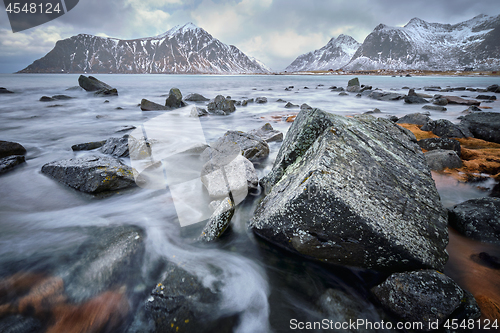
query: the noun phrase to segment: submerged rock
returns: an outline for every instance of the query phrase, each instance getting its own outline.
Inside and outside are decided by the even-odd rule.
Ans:
[[[448,105],[448,99],[445,98],[439,95],[436,95],[436,96],[432,101],[433,104],[439,106],[444,106]]]
[[[468,303],[473,309],[469,309],[467,319],[477,319],[480,315],[479,308],[475,305],[468,302],[468,296],[452,279],[441,273],[433,270],[418,271],[392,274],[386,281],[372,289],[373,293],[385,308],[394,313],[407,322],[422,322],[424,331],[432,331],[428,324],[433,323],[437,321],[440,326],[458,309]]]
[[[480,101],[463,99],[463,98],[455,96],[444,96],[442,97],[446,98],[449,104],[469,105],[474,105],[479,106],[481,102]]]
[[[0,141],[0,158],[3,158],[8,156],[17,155],[22,155],[26,154],[26,150],[21,144],[14,142],[4,141]]]
[[[273,128],[270,123],[267,123],[261,127],[257,129],[251,130],[248,133],[256,136],[259,137],[267,142],[282,141],[283,141],[283,133],[279,131],[273,129]]]
[[[405,95],[397,93],[389,92],[377,91],[373,91],[367,96],[369,97],[377,100],[386,101],[393,101],[402,99],[406,96]]]
[[[472,199],[459,204],[450,209],[448,217],[450,226],[451,226],[467,237],[486,242],[495,243],[500,245],[500,198],[492,197],[488,198]]]
[[[96,149],[101,147],[106,143],[106,139],[102,141],[90,142],[78,144],[76,144],[71,147],[73,151],[83,151]]]
[[[297,253],[329,263],[393,271],[414,268],[431,268],[442,269],[447,259],[445,248],[448,242],[447,223],[433,179],[420,148],[408,134],[388,120],[369,116],[357,116],[348,119],[315,109],[301,112],[290,129],[279,152],[271,173],[262,180],[267,195],[259,204],[250,223],[250,228],[259,236],[275,244]]]
[[[232,100],[227,100],[224,96],[220,95],[219,95],[209,102],[207,106],[208,112],[215,114],[226,115],[227,115],[235,111],[236,109],[234,105],[234,101]]]
[[[299,105],[294,104],[290,102],[287,102],[284,107],[287,108],[293,108],[297,107],[298,109]]]
[[[11,155],[11,156],[0,158],[0,175],[12,170],[13,169],[18,165],[24,163],[25,161],[25,157],[21,155]]]
[[[187,105],[182,99],[182,94],[178,88],[171,88],[169,92],[169,96],[167,98],[165,103],[165,107],[172,109],[176,109]]]
[[[434,105],[425,105],[421,108],[424,109],[428,110],[444,112],[448,109],[442,106]]]
[[[407,95],[409,96],[405,96],[404,99],[405,103],[410,104],[423,104],[428,103],[430,102],[425,99],[416,95]]]
[[[439,171],[448,168],[453,169],[462,167],[462,162],[460,158],[456,152],[451,150],[436,149],[425,153],[426,160],[431,170]]]
[[[135,185],[132,169],[115,158],[102,156],[87,156],[85,157],[58,161],[45,164],[41,169],[42,173],[46,174],[60,182],[79,191],[87,193],[95,194],[106,191],[112,191],[127,188]]]
[[[255,103],[260,104],[268,103],[267,102],[267,98],[265,97],[259,97],[255,98]]]
[[[185,101],[198,102],[202,102],[209,101],[209,99],[200,94],[196,93],[190,93],[192,94],[188,94],[184,99]]]
[[[477,138],[487,141],[493,142],[500,143],[500,113],[488,112],[474,112],[463,117],[461,121],[461,125],[468,128],[471,133]]]
[[[0,87],[0,94],[2,94],[15,93],[3,87]]]
[[[168,110],[169,108],[165,106],[159,104],[148,100],[146,99],[142,99],[140,105],[141,110],[144,111],[151,111]]]

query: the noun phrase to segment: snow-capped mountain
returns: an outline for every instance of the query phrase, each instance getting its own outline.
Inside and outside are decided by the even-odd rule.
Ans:
[[[331,69],[335,70],[343,67],[349,62],[361,44],[352,37],[342,34],[336,38],[332,38],[325,46],[320,49],[301,55],[294,60],[285,70],[293,72],[298,71],[330,70]]]
[[[58,41],[53,49],[46,55],[21,71],[21,73],[166,73],[264,73],[270,70],[255,59],[250,58],[234,46],[224,44],[204,30],[191,23],[175,27],[163,34],[153,37],[130,40],[123,40],[112,38],[106,38],[82,34]]]
[[[418,18],[414,18],[403,27],[391,27],[381,24],[367,37],[354,55],[351,62],[344,68],[348,70],[396,69],[454,70],[468,68],[479,70],[498,70],[500,66],[500,15],[495,17],[484,15],[479,15],[470,20],[453,25],[427,22]]]

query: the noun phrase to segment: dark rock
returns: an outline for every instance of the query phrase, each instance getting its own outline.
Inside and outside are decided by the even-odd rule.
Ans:
[[[77,151],[90,150],[96,149],[102,147],[106,142],[106,140],[102,140],[104,141],[91,142],[76,144],[71,147],[73,151]]]
[[[102,89],[95,92],[95,95],[100,96],[104,96],[102,97],[109,96],[118,96],[118,92],[116,88],[111,88],[113,89]]]
[[[78,80],[79,84],[84,90],[89,91],[112,90],[113,88],[107,84],[99,80],[92,76],[87,77],[81,74]]]
[[[215,97],[215,99],[210,101],[207,106],[208,112],[215,114],[226,115],[235,111],[236,109],[234,105],[234,101],[230,100],[227,100],[224,96],[220,95],[219,95]]]
[[[117,107],[114,109],[119,110],[123,110],[123,108],[121,107]]]
[[[479,95],[475,98],[477,99],[492,100],[496,100],[496,96],[492,95],[491,96],[489,95]]]
[[[64,95],[55,95],[51,97],[55,100],[67,100],[75,98],[70,96]]]
[[[125,125],[120,127],[114,132],[123,132],[135,129],[136,127],[132,125]]]
[[[446,106],[448,103],[448,99],[443,97],[437,97],[432,100],[432,103],[439,106]]]
[[[474,112],[463,117],[461,121],[461,125],[466,126],[475,137],[484,140],[492,142],[500,143],[500,113],[488,112]]]
[[[42,326],[41,322],[34,318],[18,315],[12,315],[4,317],[0,320],[0,332],[5,333],[37,333],[42,331]]]
[[[14,168],[18,165],[25,162],[25,157],[22,155],[12,155],[6,157],[0,158],[0,175],[12,170]]]
[[[453,169],[462,167],[462,161],[458,155],[455,151],[449,150],[436,149],[425,153],[426,160],[431,170],[439,171],[448,168]]]
[[[412,77],[412,75],[410,74],[408,74],[404,77]]]
[[[440,91],[441,89],[441,87],[437,86],[428,86],[424,87],[424,90],[427,91]]]
[[[378,100],[387,101],[391,101],[403,99],[406,95],[391,92],[373,91],[367,96],[369,97]]]
[[[465,91],[466,89],[466,87],[456,87],[452,89],[455,91]]]
[[[478,90],[475,88],[467,87],[469,88],[466,88],[467,91],[475,92]]]
[[[281,99],[276,100],[276,102],[281,102],[286,103],[286,101],[280,98]]]
[[[422,108],[422,109],[436,111],[444,112],[447,111],[447,108],[443,107],[444,106],[432,105],[424,105]]]
[[[185,101],[198,102],[202,102],[209,101],[209,99],[200,94],[196,93],[190,93],[192,94],[188,94],[184,99]]]
[[[500,259],[497,257],[492,256],[486,252],[482,252],[478,254],[473,254],[471,255],[471,259],[475,262],[487,267],[494,269],[500,269]]]
[[[459,157],[461,154],[461,149],[460,142],[456,140],[447,138],[429,138],[427,139],[423,139],[418,141],[418,145],[422,148],[428,151],[439,149],[448,150],[454,150]]]
[[[336,88],[331,88],[331,91],[334,92],[342,92],[346,90],[342,87],[334,87]]]
[[[164,279],[152,290],[150,298],[146,302],[145,307],[147,316],[154,322],[155,328],[155,332],[175,333],[180,332],[186,332],[209,333],[214,332],[227,333],[232,332],[237,322],[237,318],[231,316],[221,317],[217,310],[222,297],[220,290],[221,285],[217,282],[213,288],[205,287],[202,280],[174,263],[168,262],[164,274],[163,272]]]
[[[3,87],[0,87],[0,94],[13,93],[15,93]]]
[[[408,90],[411,88],[407,86],[404,86],[400,89],[404,90]],[[407,94],[410,95],[410,93]]]
[[[348,81],[347,87],[356,86],[360,87],[360,83],[358,78],[356,77],[352,79]]]
[[[169,92],[169,95],[167,99],[166,98],[165,106],[169,108],[174,109],[186,106],[187,105],[182,99],[182,95],[179,89],[177,88],[171,88]]]
[[[393,122],[396,122],[400,119],[396,116],[392,115],[388,117],[389,120]]]
[[[463,98],[455,96],[443,96],[443,98],[446,98],[449,104],[469,105],[474,105],[479,106],[481,102],[480,101],[463,99]]]
[[[383,113],[379,110],[381,109],[376,108],[373,110],[362,113],[365,114],[376,114]]]
[[[124,135],[123,137],[119,138],[111,138],[107,139],[104,145],[100,149],[101,152],[118,158],[129,157],[128,135]]]
[[[258,97],[255,99],[255,103],[256,103],[260,104],[267,103],[267,98],[265,97]]]
[[[430,102],[421,97],[417,96],[405,96],[404,99],[405,103],[412,104],[421,104],[428,103]]]
[[[207,115],[208,115],[208,111],[204,108],[197,107],[193,107],[191,110],[190,115],[192,117],[201,117]]]
[[[347,96],[350,95],[345,92],[341,92],[340,91],[339,96]]]
[[[435,134],[441,137],[448,138],[460,138],[473,137],[466,127],[453,124],[451,121],[444,119],[440,119],[436,120],[432,120],[427,123],[421,127],[421,130],[426,131],[431,131]]]
[[[476,106],[471,106],[465,110],[460,113],[465,114],[469,114],[473,112],[482,112],[483,110]]]
[[[418,96],[415,91],[414,89],[409,89],[408,87],[409,91],[407,96]]]
[[[65,292],[70,302],[79,303],[85,301],[109,289],[125,286],[131,287],[139,280],[145,248],[144,231],[136,226],[127,226],[97,227],[87,228],[83,231],[91,237],[78,248],[79,257],[77,262],[71,264],[69,268],[63,266],[59,274],[63,277],[65,284]]]
[[[26,154],[26,150],[21,144],[13,142],[4,141],[0,141],[0,158],[1,158],[13,155],[22,155]]]
[[[81,192],[95,194],[106,191],[112,191],[135,186],[135,182],[132,169],[115,158],[100,156],[87,156],[85,157],[72,159],[53,162],[45,164],[41,169],[42,173],[49,175],[58,181]]]
[[[278,154],[270,174],[263,178],[261,183],[268,194],[259,204],[250,223],[250,227],[258,236],[293,252],[329,263],[391,271],[416,267],[432,267],[441,270],[448,257],[445,250],[448,241],[445,217],[435,185],[421,149],[407,133],[388,120],[369,116],[356,116],[349,118],[329,114],[315,108],[311,111],[301,111],[289,130]]]
[[[243,100],[241,103],[241,106],[247,106],[248,103],[247,100]]]
[[[450,278],[440,272],[432,270],[423,270],[418,271],[392,274],[386,281],[372,289],[373,293],[384,307],[394,313],[407,322],[421,322],[425,332],[432,329],[426,324],[438,321],[440,327],[461,305],[466,299],[466,295],[462,289]]]
[[[255,135],[259,137],[267,142],[279,141],[283,141],[283,133],[279,131],[273,129],[273,128],[270,123],[266,123],[266,124],[259,128],[260,129],[255,129],[248,132],[250,134]]]
[[[500,244],[500,198],[490,197],[485,198],[473,199],[464,202],[455,206],[449,210],[449,224],[459,232],[467,237],[486,242]]]
[[[412,113],[414,114],[409,114],[404,116],[397,121],[397,123],[401,124],[405,124],[406,122],[407,124],[424,125],[431,120],[428,116],[421,113]]]
[[[312,107],[305,103],[304,103],[300,106],[300,110],[312,110]]]
[[[496,84],[489,86],[485,89],[489,92],[491,92],[500,93],[500,86]]]
[[[198,240],[205,242],[211,242],[217,239],[222,235],[229,225],[232,218],[235,210],[235,206],[232,200],[228,196],[218,202],[217,207],[204,228]]]
[[[266,141],[258,136],[251,134],[239,131],[227,131],[224,136],[216,142],[227,142],[232,144],[236,143],[242,151],[242,155],[251,161],[257,160],[265,158],[269,155],[269,146]]]
[[[285,106],[283,107],[288,108],[293,108],[297,107],[298,109],[299,105],[294,104],[290,102],[287,102]]]
[[[142,99],[140,105],[142,111],[151,111],[168,110],[169,108],[167,107],[148,100],[146,99]]]
[[[52,98],[47,96],[42,96],[39,100],[39,101],[44,102],[49,102],[54,101],[56,100]]]

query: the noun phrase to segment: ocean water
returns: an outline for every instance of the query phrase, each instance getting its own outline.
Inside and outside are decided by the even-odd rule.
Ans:
[[[177,87],[184,94],[199,93],[211,99],[220,94],[238,100],[265,96],[269,101],[264,104],[252,103],[225,117],[213,116],[199,118],[204,138],[209,144],[229,130],[249,131],[270,121],[274,128],[286,133],[291,124],[278,119],[299,112],[298,108],[286,109],[280,99],[299,105],[303,103],[334,113],[348,116],[379,108],[383,113],[376,116],[402,115],[421,111],[421,105],[405,105],[403,101],[383,102],[364,97],[342,96],[328,90],[330,86],[345,87],[351,76],[318,75],[314,76],[282,75],[95,75],[101,80],[118,89],[119,97],[97,97],[82,90],[65,90],[78,84],[78,75],[13,74],[0,76],[0,85],[17,93],[0,95],[0,140],[19,142],[27,149],[26,164],[0,177],[0,257],[3,261],[19,261],[40,252],[56,257],[82,240],[71,228],[77,227],[131,224],[142,227],[146,232],[146,256],[142,269],[143,276],[150,276],[158,261],[166,257],[183,264],[187,269],[203,278],[208,286],[215,278],[223,280],[221,315],[233,312],[242,313],[236,332],[288,332],[290,318],[305,321],[323,319],[315,303],[326,288],[339,288],[362,304],[367,318],[379,319],[377,307],[368,300],[366,288],[379,277],[348,269],[333,269],[290,256],[260,242],[246,228],[257,200],[249,200],[239,206],[233,219],[231,231],[223,242],[203,248],[193,242],[203,227],[203,223],[181,228],[170,191],[138,188],[98,200],[72,190],[41,174],[41,167],[49,162],[95,153],[91,152],[72,152],[71,145],[122,136],[125,132],[116,132],[124,126],[151,124],[165,112],[156,111],[142,112],[138,105],[143,97],[163,105],[170,88]],[[426,86],[485,88],[500,81],[499,77],[451,77],[435,76],[413,77],[359,76],[361,84],[406,94],[402,87],[422,88]],[[435,179],[445,208],[472,198],[487,196],[485,192],[472,185],[460,184],[439,175]],[[176,140],[194,142],[194,128],[182,122],[189,115],[173,111],[164,121],[166,130],[176,128]],[[445,118],[456,123],[465,106],[449,105],[447,112],[430,112],[431,119]],[[281,143],[270,143],[271,156],[256,167],[260,177],[269,172]],[[75,99],[41,102],[40,96],[69,95]],[[459,91],[445,94],[474,98],[479,92]],[[147,291],[154,288],[146,278],[136,283]],[[493,112],[500,112],[500,101],[487,104]],[[216,277],[211,275],[209,267],[219,267],[222,273]],[[460,276],[460,268],[452,267],[455,275]],[[206,103],[190,103],[202,107]],[[129,158],[123,162],[130,165]],[[291,91],[284,90],[292,85]]]

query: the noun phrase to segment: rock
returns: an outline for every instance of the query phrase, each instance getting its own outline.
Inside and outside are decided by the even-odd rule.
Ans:
[[[412,104],[421,104],[428,103],[430,102],[421,97],[417,96],[405,96],[404,99],[405,103]]]
[[[500,86],[496,84],[492,85],[491,85],[486,88],[487,91],[490,92],[500,93]]]
[[[0,175],[12,170],[14,168],[18,165],[24,163],[25,161],[25,157],[21,155],[13,155],[1,158],[0,159]]]
[[[287,102],[285,106],[283,107],[288,108],[293,108],[297,107],[298,109],[299,105],[294,104],[290,102]]]
[[[444,112],[447,111],[447,108],[443,107],[444,106],[432,105],[424,105],[422,108],[422,109],[436,111]]]
[[[42,173],[49,175],[58,181],[81,192],[95,194],[106,191],[113,191],[130,187],[135,185],[132,169],[115,158],[100,156],[84,156],[86,157],[58,161],[45,164],[41,169]]]
[[[469,114],[473,112],[482,112],[483,110],[476,106],[471,106],[465,110],[460,113],[465,114]]]
[[[345,92],[341,92],[337,95],[342,96],[347,96],[350,95]]]
[[[412,113],[414,114],[409,114],[404,116],[397,121],[397,123],[401,124],[405,124],[406,122],[407,124],[424,125],[431,120],[428,116],[421,113]]]
[[[396,116],[392,115],[388,117],[389,120],[393,122],[396,122],[400,119]]]
[[[92,76],[87,77],[81,74],[78,80],[80,87],[87,91],[93,91],[108,90],[112,90],[113,88],[107,84],[99,80]]]
[[[443,96],[443,98],[446,98],[449,104],[469,105],[474,105],[479,106],[481,102],[474,100],[470,100],[464,99],[460,97],[454,96]]]
[[[347,87],[356,86],[360,87],[360,83],[358,78],[356,77],[352,79],[348,81]]]
[[[456,152],[451,150],[436,149],[425,153],[426,160],[431,170],[439,171],[448,168],[453,169],[462,167],[462,162],[460,158]]]
[[[467,237],[481,241],[500,244],[500,198],[490,197],[486,197],[486,198],[474,199],[469,200],[455,206],[449,210],[449,224],[459,232]]]
[[[75,98],[70,96],[64,95],[55,95],[51,97],[56,100],[66,100],[73,99]]]
[[[391,92],[373,91],[367,96],[369,97],[378,100],[387,101],[391,101],[403,99],[406,96],[401,94]]]
[[[424,89],[426,91],[440,91],[441,89],[441,87],[437,86],[425,86]]]
[[[280,98],[281,99],[277,99],[276,102],[281,102],[286,103],[286,101]]]
[[[169,108],[167,107],[148,100],[146,99],[142,99],[140,105],[141,110],[144,111],[151,111],[168,110]]]
[[[215,114],[227,115],[230,113],[234,112],[236,109],[234,105],[234,101],[230,100],[227,100],[224,96],[220,95],[219,95],[215,97],[215,99],[210,101],[207,106],[208,112]]]
[[[229,225],[232,218],[234,214],[235,209],[235,205],[228,196],[220,201],[217,207],[214,212],[211,216],[207,224],[203,230],[198,240],[205,242],[211,242],[217,239],[222,235]]]
[[[409,89],[408,95],[406,96],[417,96],[417,95],[414,89],[412,89],[406,88]],[[403,89],[405,89],[404,87]]]
[[[119,127],[118,127],[115,132],[123,132],[135,129],[136,127],[132,125],[124,125]]]
[[[206,333],[213,332],[228,333],[233,331],[234,327],[237,323],[237,318],[231,317],[225,317],[221,318],[217,310],[222,297],[220,290],[220,283],[215,283],[212,288],[205,287],[202,280],[174,263],[168,262],[165,270],[163,274],[163,280],[152,290],[151,295],[146,302],[145,306],[147,317],[151,318],[155,326],[155,332],[175,333],[180,332],[193,332]]]
[[[192,94],[188,94],[184,99],[185,101],[198,102],[202,102],[209,101],[209,99],[200,94],[196,93],[190,93]]]
[[[0,94],[13,93],[15,93],[3,87],[0,87]]]
[[[169,92],[169,95],[167,99],[166,98],[165,106],[171,109],[174,109],[186,106],[187,105],[182,99],[182,95],[179,89],[177,88],[171,88]]]
[[[111,138],[107,139],[104,145],[99,149],[102,153],[110,155],[117,158],[129,157],[128,135],[124,135],[123,137],[119,138]]]
[[[330,88],[332,92],[343,92],[345,89],[342,87],[337,87],[333,88]]]
[[[448,241],[445,217],[435,185],[423,154],[412,138],[398,126],[386,119],[367,116],[342,117],[315,110],[300,112],[287,134],[275,161],[271,173],[262,179],[261,184],[267,194],[259,204],[250,223],[250,228],[260,237],[293,252],[328,263],[391,271],[415,267],[442,269],[447,259],[445,248]]]
[[[111,88],[113,89],[102,89],[95,92],[95,95],[100,96],[104,96],[102,97],[109,96],[118,96],[118,92],[116,88]]]
[[[258,97],[255,99],[255,103],[256,103],[260,104],[267,103],[267,98],[265,97]]]
[[[383,113],[379,110],[381,109],[376,108],[373,110],[362,113],[365,114],[376,114]]]
[[[372,288],[372,292],[384,307],[394,313],[407,322],[419,322],[423,323],[423,331],[429,331],[433,330],[427,324],[438,321],[440,327],[463,303],[467,303],[467,295],[452,279],[437,271],[433,270],[422,270],[417,271],[392,274],[386,281],[376,287]],[[476,303],[476,316],[479,311]]]
[[[312,110],[312,107],[305,103],[304,103],[300,106],[300,110]]]
[[[470,258],[475,262],[484,266],[488,267],[492,269],[500,269],[500,259],[485,252],[482,252],[478,254],[472,254]]]
[[[83,243],[78,250],[78,260],[68,268],[63,267],[64,272],[58,273],[64,278],[65,292],[71,302],[80,303],[114,287],[128,286],[129,288],[140,279],[140,273],[145,250],[145,241],[144,231],[136,226],[125,225],[123,226],[99,227],[85,228],[83,233],[89,234],[88,240]]]
[[[372,86],[362,86],[361,90],[360,91],[360,92],[364,92],[370,90],[372,90]]]
[[[279,141],[283,141],[283,133],[279,131],[273,129],[273,128],[270,123],[266,123],[266,124],[259,128],[260,129],[255,129],[248,132],[248,133],[256,136],[261,138],[262,139],[267,142]]]
[[[444,119],[439,119],[437,120],[432,120],[427,123],[423,126],[421,128],[422,131],[431,131],[435,134],[441,137],[448,138],[459,138],[474,137],[468,130],[465,126],[455,125],[451,121]]]
[[[429,138],[427,139],[423,139],[418,141],[418,145],[422,148],[428,151],[439,149],[448,150],[454,150],[459,157],[461,154],[461,149],[460,142],[456,140],[447,138]]]
[[[239,131],[227,131],[224,136],[217,141],[220,146],[224,143],[237,144],[242,151],[242,155],[251,161],[259,160],[265,158],[269,155],[269,146],[266,141],[259,137],[255,135]]]
[[[10,315],[0,319],[0,332],[5,333],[36,333],[42,331],[42,323],[38,320],[34,318],[20,315]]]
[[[496,100],[496,96],[492,95],[491,96],[489,95],[479,95],[475,98],[477,99],[492,100]]]
[[[439,98],[434,98],[432,101],[433,104],[440,106],[446,106],[448,103],[448,99],[443,97],[437,97]]]
[[[102,140],[104,141],[91,142],[76,144],[71,147],[73,151],[83,151],[96,149],[102,147],[106,142],[106,140]]]
[[[0,158],[3,158],[8,156],[17,155],[22,155],[26,154],[26,149],[20,144],[15,142],[3,141],[0,140]]]
[[[56,100],[52,98],[47,96],[42,96],[39,100],[39,101],[44,102],[50,102]]]
[[[204,108],[196,107],[192,107],[190,114],[191,117],[201,117],[207,115],[208,115],[208,111]]]
[[[487,141],[493,142],[500,143],[500,113],[488,112],[474,112],[463,117],[461,121],[461,125],[466,126],[475,137]]]

